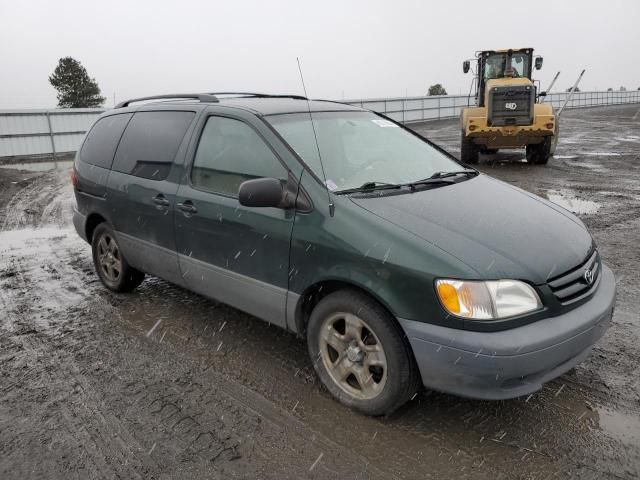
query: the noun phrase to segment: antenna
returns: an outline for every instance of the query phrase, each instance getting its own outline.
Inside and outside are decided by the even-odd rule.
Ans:
[[[306,98],[307,106],[314,137],[319,159],[324,183],[327,192],[327,196],[329,207],[329,212],[331,217],[334,217],[335,206],[332,201],[330,195],[323,163],[322,161],[320,149],[316,131],[311,109],[310,102],[307,93],[302,71],[300,61],[298,57],[296,57],[297,62],[305,98]]]

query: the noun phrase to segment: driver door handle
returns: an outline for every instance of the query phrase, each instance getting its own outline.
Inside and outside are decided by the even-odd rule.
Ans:
[[[170,204],[169,200],[162,194],[157,194],[153,199],[153,201],[156,205],[164,207],[168,207]]]

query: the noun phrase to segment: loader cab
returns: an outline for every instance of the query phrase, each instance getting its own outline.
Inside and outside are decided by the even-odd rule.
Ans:
[[[531,76],[533,64],[533,49],[527,48],[515,50],[498,50],[482,51],[477,53],[476,87],[476,96],[478,106],[485,106],[486,100],[486,86],[488,81],[492,80],[505,79],[505,84],[511,83],[508,79],[527,79],[531,82]],[[542,63],[536,60],[536,69]],[[499,82],[492,82],[494,85]]]

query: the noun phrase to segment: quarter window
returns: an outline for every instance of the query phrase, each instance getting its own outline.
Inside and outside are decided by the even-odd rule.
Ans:
[[[126,129],[119,146],[113,164],[113,170],[140,177],[156,180],[162,180],[167,177],[179,147],[185,134],[195,115],[195,112],[173,111],[156,111],[152,112],[141,112],[135,113]]]
[[[240,184],[246,180],[265,177],[269,177],[282,179],[286,177],[287,171],[272,151],[254,129],[242,121],[224,117],[211,116],[207,121],[199,142],[191,174],[191,179],[193,186],[214,192],[237,196]]]
[[[110,169],[118,143],[127,124],[132,114],[118,114],[104,117],[98,120],[88,133],[81,150],[80,155],[80,160],[95,166]]]

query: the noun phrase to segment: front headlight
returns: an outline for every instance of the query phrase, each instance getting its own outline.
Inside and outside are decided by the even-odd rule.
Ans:
[[[542,304],[535,290],[529,285],[523,282],[515,280],[481,281],[470,281],[439,279],[436,283],[436,289],[439,299],[446,310],[453,315],[474,320],[494,320],[519,315],[540,309]]]

